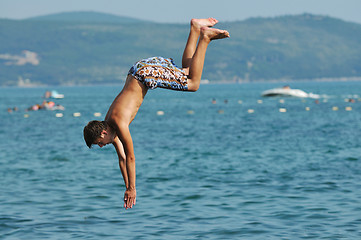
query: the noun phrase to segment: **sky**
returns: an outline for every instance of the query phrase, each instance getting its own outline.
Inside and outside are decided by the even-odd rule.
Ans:
[[[17,19],[22,19],[62,12],[81,11],[93,11],[114,14],[120,16],[130,17],[162,23],[187,23],[192,18],[197,18],[214,17],[221,21],[233,21],[244,20],[251,17],[272,17],[286,15],[291,15],[307,13],[330,16],[351,22],[361,23],[361,0],[217,0],[183,0],[179,1],[165,0],[0,0],[0,18]]]

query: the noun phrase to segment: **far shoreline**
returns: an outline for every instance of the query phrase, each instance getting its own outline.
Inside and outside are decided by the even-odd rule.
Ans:
[[[361,81],[361,77],[341,77],[339,78],[325,78],[303,79],[278,79],[266,80],[262,79],[258,80],[245,80],[239,79],[241,80],[218,81],[212,81],[210,80],[206,82],[201,83],[201,85],[207,85],[230,84],[236,84],[269,83],[273,83],[271,84],[278,83],[282,84],[289,83],[314,82],[356,82]],[[120,86],[124,85],[125,81],[119,83],[113,82],[100,83],[76,84],[71,83],[69,84],[52,85],[48,85],[41,83],[32,83],[28,85],[24,84],[18,85],[17,84],[11,85],[0,85],[0,88],[38,88],[61,87],[80,87],[85,86],[83,87],[96,86]]]

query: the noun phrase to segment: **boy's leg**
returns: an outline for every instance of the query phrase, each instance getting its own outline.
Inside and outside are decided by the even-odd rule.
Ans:
[[[229,37],[229,33],[224,30],[216,29],[205,27],[201,27],[199,41],[193,56],[189,62],[188,89],[188,91],[197,91],[199,87],[202,74],[205,57],[206,52],[208,45],[212,40],[225,38]]]
[[[182,68],[189,68],[194,54],[196,50],[197,44],[198,39],[200,35],[200,31],[202,27],[211,27],[215,25],[218,21],[216,19],[212,18],[207,18],[209,19],[192,19],[190,25],[190,31],[186,45],[183,53],[182,62]]]

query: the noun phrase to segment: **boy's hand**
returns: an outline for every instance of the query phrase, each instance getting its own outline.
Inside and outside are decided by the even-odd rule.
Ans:
[[[132,208],[132,206],[136,204],[136,189],[128,189],[125,191],[124,198],[124,207],[125,209]]]

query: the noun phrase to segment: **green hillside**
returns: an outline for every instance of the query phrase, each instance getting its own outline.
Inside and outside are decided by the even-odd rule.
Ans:
[[[161,24],[91,12],[83,13],[66,13],[23,20],[12,20],[0,19],[0,85],[16,85],[19,78],[28,79],[32,82],[53,85],[118,83],[124,80],[131,65],[139,59],[157,55],[173,58],[177,64],[181,65],[181,57],[189,29],[188,24]],[[207,54],[203,77],[212,81],[226,81],[293,80],[323,78],[361,77],[361,25],[323,16],[304,14],[293,16],[285,16],[274,18],[254,18],[243,21],[220,23],[216,27],[228,29],[232,38],[215,42],[210,45]]]

